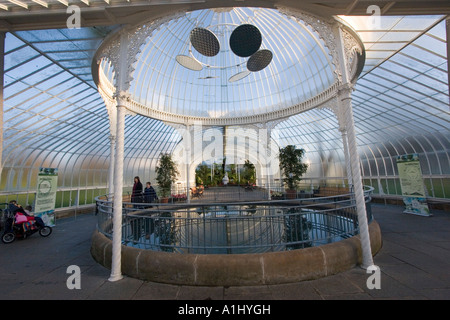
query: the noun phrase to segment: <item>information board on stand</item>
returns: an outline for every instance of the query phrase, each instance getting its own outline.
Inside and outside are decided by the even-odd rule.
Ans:
[[[58,176],[58,168],[40,168],[38,174],[37,189],[35,202],[35,206],[34,210],[35,216],[41,217],[45,224],[49,226],[55,226],[55,207],[57,186]]]
[[[414,214],[424,216],[431,216],[426,197],[426,193],[423,181],[422,173],[418,154],[409,154],[405,155],[397,156],[397,164],[403,200],[405,207],[404,213]]]

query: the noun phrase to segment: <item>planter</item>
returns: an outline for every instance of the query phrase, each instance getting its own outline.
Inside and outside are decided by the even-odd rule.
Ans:
[[[286,198],[289,199],[296,199],[296,195],[297,193],[295,189],[286,189]]]
[[[164,198],[160,198],[160,203],[168,203],[169,199],[168,197],[162,197]]]

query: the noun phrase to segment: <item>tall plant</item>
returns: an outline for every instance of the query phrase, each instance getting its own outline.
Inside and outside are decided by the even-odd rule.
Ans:
[[[305,153],[305,149],[298,149],[293,145],[289,145],[283,148],[280,148],[279,153],[279,159],[280,167],[282,171],[284,176],[283,180],[286,185],[288,189],[293,190],[297,188],[301,179],[301,178],[308,168],[308,165],[302,162]]]
[[[210,182],[211,170],[209,166],[203,163],[196,168],[196,184],[203,184],[208,182],[209,180]]]
[[[159,160],[159,164],[156,168],[156,180],[162,197],[168,197],[170,194],[172,185],[175,181],[179,173],[176,162],[172,159],[172,155],[168,153],[162,153]]]
[[[256,171],[255,167],[249,160],[245,160],[245,161],[241,175],[241,181],[245,184],[251,183],[252,184],[256,182]]]

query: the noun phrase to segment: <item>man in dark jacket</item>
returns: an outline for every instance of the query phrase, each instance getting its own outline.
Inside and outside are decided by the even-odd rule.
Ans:
[[[156,192],[153,187],[152,187],[150,182],[148,182],[146,183],[146,187],[144,190],[144,202],[146,203],[150,203],[154,202],[157,198],[157,196]]]

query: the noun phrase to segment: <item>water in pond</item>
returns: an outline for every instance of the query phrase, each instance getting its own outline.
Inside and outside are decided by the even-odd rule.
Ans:
[[[268,206],[221,206],[219,207],[204,207],[185,209],[169,213],[163,213],[156,216],[131,216],[125,225],[124,230],[127,245],[145,249],[184,253],[219,254],[235,254],[290,250],[320,245],[337,241],[354,235],[356,224],[353,218],[340,215],[335,212],[328,214],[312,210],[295,208],[275,208]]]

